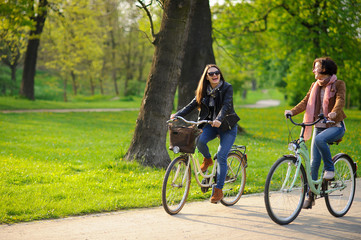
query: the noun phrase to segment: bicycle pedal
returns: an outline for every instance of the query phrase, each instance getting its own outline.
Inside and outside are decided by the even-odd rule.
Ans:
[[[209,180],[211,180],[209,178],[205,178],[200,182],[203,184],[209,184]],[[201,191],[204,193],[208,192],[209,188],[210,187],[201,187]]]

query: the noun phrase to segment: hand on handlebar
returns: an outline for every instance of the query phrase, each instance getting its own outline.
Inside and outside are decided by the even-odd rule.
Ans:
[[[289,118],[289,116],[293,116],[293,114],[291,110],[285,110],[284,114],[286,118]]]
[[[221,122],[217,120],[213,120],[215,121],[211,122],[211,126],[214,127],[215,127],[219,128],[221,124]]]
[[[336,113],[335,112],[331,112],[328,114],[328,118],[331,119],[335,119],[336,117]]]
[[[190,124],[199,125],[204,123],[211,124],[212,126],[213,122],[208,120],[191,121],[187,120],[180,116],[175,116],[175,114],[173,114],[170,116],[170,120],[167,121],[167,123],[169,123],[174,122],[174,121],[179,119],[180,120],[185,122],[186,123]]]

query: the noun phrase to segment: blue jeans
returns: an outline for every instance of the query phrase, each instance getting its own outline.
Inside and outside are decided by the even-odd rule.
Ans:
[[[314,128],[311,146],[311,172],[313,181],[318,179],[318,172],[321,162],[321,157],[324,162],[324,170],[330,171],[334,171],[334,167],[330,150],[328,143],[331,143],[338,140],[343,137],[345,132],[345,128],[343,122],[341,122],[342,127],[318,128]]]
[[[208,124],[203,128],[203,131],[199,138],[197,142],[197,148],[202,154],[205,158],[211,158],[211,153],[210,155],[209,149],[207,145],[208,142],[214,139],[219,135],[220,137],[220,144],[218,148],[217,157],[217,180],[216,187],[222,190],[227,172],[227,157],[230,150],[235,141],[237,133],[237,124],[231,129],[224,132],[218,128],[214,127]]]

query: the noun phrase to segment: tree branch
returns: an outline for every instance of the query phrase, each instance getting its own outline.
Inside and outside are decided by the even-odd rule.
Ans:
[[[296,17],[301,20],[300,21],[301,25],[302,25],[309,29],[315,26],[313,25],[312,25],[307,22],[298,15],[293,11],[291,10],[289,6],[284,3],[283,2],[280,6],[288,12],[291,16]]]
[[[137,0],[140,5],[141,3],[141,6],[136,6],[144,10],[146,13],[148,17],[150,23],[151,33],[151,34],[153,38],[152,45],[154,42],[154,40],[156,36],[154,32],[154,27],[152,17],[147,7],[151,5],[153,1],[152,1],[147,5],[141,0]],[[148,38],[149,40],[149,37]]]

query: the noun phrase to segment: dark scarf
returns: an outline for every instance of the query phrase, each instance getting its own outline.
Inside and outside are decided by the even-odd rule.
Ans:
[[[210,96],[209,102],[209,106],[213,108],[213,111],[211,119],[214,120],[216,116],[215,110],[216,111],[215,103],[215,99],[219,90],[223,84],[223,83],[222,79],[219,84],[214,88],[212,88],[210,84],[207,87],[207,95]]]
[[[210,84],[207,87],[207,95],[211,96],[210,97],[209,107],[210,106],[214,106],[214,100],[217,95],[217,93],[220,88],[223,84],[223,83],[222,79],[219,84],[214,88],[212,88]]]

